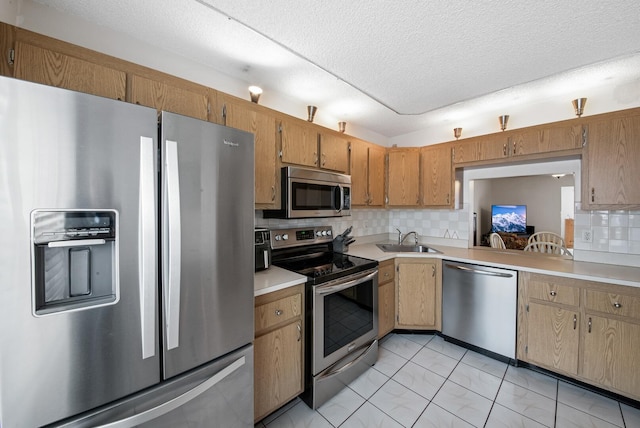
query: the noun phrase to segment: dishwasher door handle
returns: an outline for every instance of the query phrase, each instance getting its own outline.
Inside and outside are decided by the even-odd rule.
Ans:
[[[460,270],[466,273],[472,273],[490,276],[505,278],[510,278],[514,276],[509,273],[492,272],[470,268],[465,266],[455,265],[449,264],[445,264],[446,267],[452,269]]]

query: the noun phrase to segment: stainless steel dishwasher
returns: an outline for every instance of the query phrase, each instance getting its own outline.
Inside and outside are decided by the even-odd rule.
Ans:
[[[517,271],[444,260],[443,265],[443,288],[442,333],[446,336],[509,358],[515,359],[517,296]]]

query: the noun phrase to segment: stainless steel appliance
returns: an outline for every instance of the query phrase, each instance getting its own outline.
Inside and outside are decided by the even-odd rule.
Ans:
[[[269,230],[265,228],[256,228],[254,233],[255,247],[255,271],[263,270],[268,269],[271,263],[271,257],[270,234]]]
[[[253,137],[249,134],[163,111],[159,136],[157,111],[145,107],[7,78],[0,77],[0,231],[4,244],[0,248],[0,427],[70,426],[212,426],[253,426],[253,226]]]
[[[517,271],[444,260],[443,274],[442,333],[447,337],[463,342],[504,357],[515,359],[516,343],[517,279]]]
[[[273,264],[307,276],[305,299],[305,391],[302,397],[311,408],[317,408],[333,396],[376,362],[378,351],[377,335],[378,331],[378,262],[332,251],[333,232],[330,226],[301,228],[271,230],[271,237]]]
[[[351,201],[351,177],[347,175],[324,171],[295,167],[283,167],[281,171],[281,197],[282,205],[280,210],[264,210],[263,214],[264,218],[298,218],[321,217],[338,217],[350,215]]]

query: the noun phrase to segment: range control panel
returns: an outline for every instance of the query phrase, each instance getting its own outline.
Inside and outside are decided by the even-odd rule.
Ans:
[[[331,226],[318,226],[314,227],[308,227],[284,229],[271,229],[271,248],[274,249],[284,248],[322,243],[329,243],[334,239],[332,228]]]

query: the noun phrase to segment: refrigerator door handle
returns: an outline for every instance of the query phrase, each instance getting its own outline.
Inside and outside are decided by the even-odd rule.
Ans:
[[[177,141],[166,140],[166,192],[165,207],[166,213],[165,234],[167,241],[165,249],[165,258],[166,278],[164,282],[165,294],[165,311],[167,346],[167,350],[179,347],[180,288],[181,270],[181,226],[179,173]]]
[[[201,383],[192,389],[173,399],[158,406],[133,416],[100,426],[97,428],[126,428],[136,426],[153,420],[175,409],[180,407],[204,393],[230,375],[246,363],[246,357],[243,356],[207,380]]]
[[[139,274],[140,310],[140,319],[142,339],[142,359],[155,356],[156,294],[156,235],[155,192],[154,139],[147,137],[140,137],[140,165],[139,188],[139,212],[138,225],[139,241],[138,252]]]

